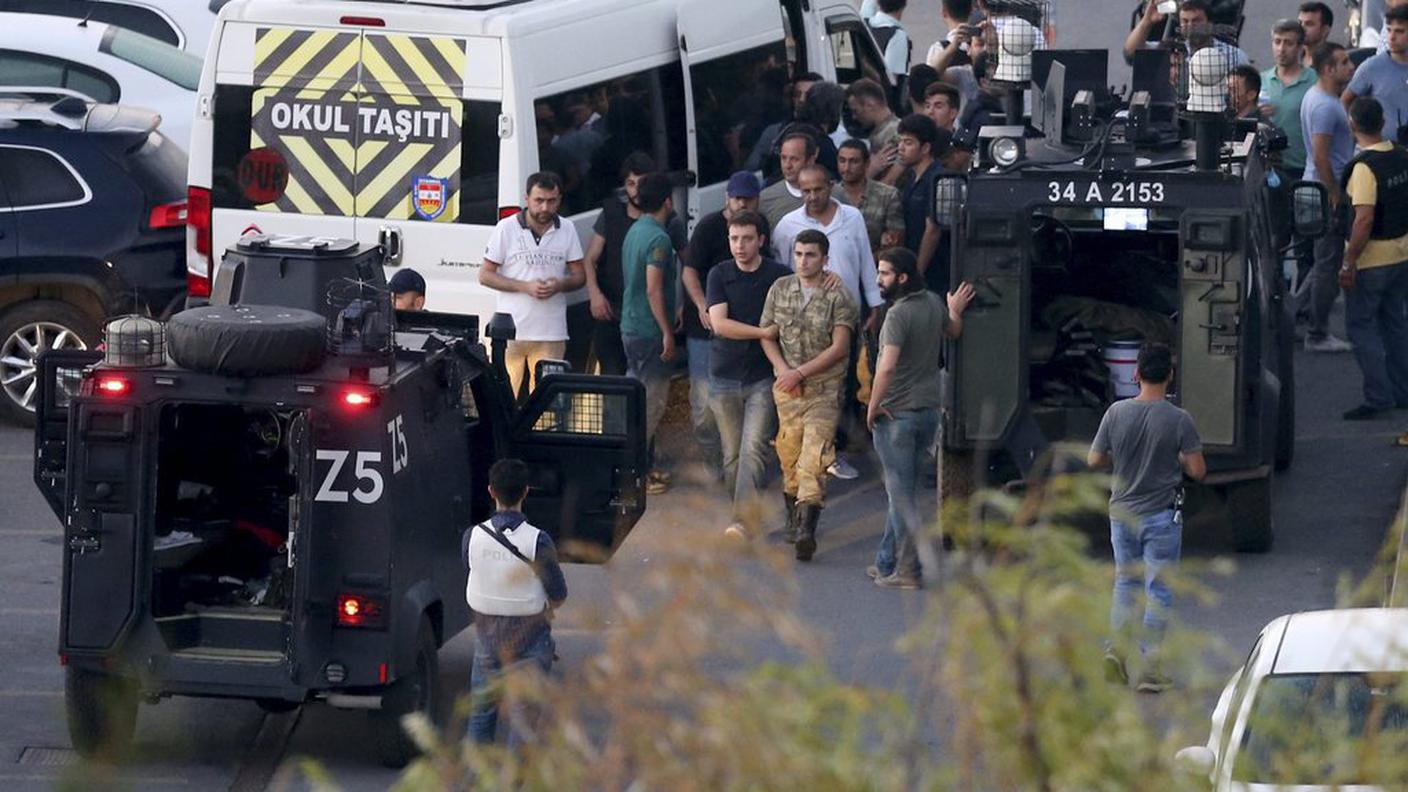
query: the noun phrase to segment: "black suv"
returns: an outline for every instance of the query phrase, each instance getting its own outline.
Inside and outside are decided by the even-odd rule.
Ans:
[[[36,360],[43,350],[96,347],[106,318],[132,312],[164,317],[184,296],[186,155],[156,130],[161,118],[150,111],[90,102],[49,89],[45,98],[21,88],[0,88],[0,415],[24,423],[32,423]]]

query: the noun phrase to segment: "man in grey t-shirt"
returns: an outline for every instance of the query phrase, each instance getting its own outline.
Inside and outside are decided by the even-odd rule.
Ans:
[[[1307,91],[1301,105],[1301,121],[1307,157],[1304,179],[1318,180],[1327,188],[1332,207],[1341,204],[1341,174],[1354,153],[1354,141],[1341,96],[1355,69],[1344,48],[1332,42],[1323,45],[1314,52],[1313,61],[1318,78],[1316,85]],[[1331,223],[1329,231],[1314,241],[1314,265],[1308,277],[1309,285],[1298,286],[1297,310],[1310,314],[1310,322],[1305,341],[1307,352],[1343,352],[1352,349],[1351,345],[1329,333],[1330,312],[1339,293],[1338,272],[1343,260],[1345,239],[1337,223]]]
[[[883,298],[891,304],[881,330],[879,354],[866,417],[883,470],[885,488],[889,503],[884,533],[875,563],[867,571],[880,587],[913,589],[922,587],[921,566],[915,536],[921,525],[918,503],[921,466],[934,442],[938,426],[940,401],[938,351],[941,338],[958,338],[962,331],[962,315],[974,294],[973,286],[965,283],[945,298],[927,290],[914,253],[904,248],[891,248],[880,253],[876,277]]]
[[[1161,573],[1180,559],[1182,521],[1178,503],[1183,474],[1200,481],[1207,472],[1200,441],[1190,414],[1165,400],[1173,372],[1172,353],[1166,345],[1150,344],[1139,353],[1136,375],[1141,390],[1137,397],[1112,404],[1102,420],[1087,458],[1091,468],[1113,467],[1110,523],[1116,575],[1110,625],[1116,642],[1108,645],[1105,659],[1108,678],[1128,684],[1123,641],[1143,576],[1146,591],[1145,634],[1140,647],[1147,664],[1137,686],[1143,692],[1160,692],[1172,684],[1158,669],[1157,650],[1173,605],[1172,594]]]

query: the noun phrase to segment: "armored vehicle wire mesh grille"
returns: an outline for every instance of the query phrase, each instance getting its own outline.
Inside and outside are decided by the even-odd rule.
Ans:
[[[532,431],[539,432],[603,436],[624,436],[627,428],[627,398],[624,394],[572,393],[564,392],[555,396],[550,406],[537,418]]]
[[[136,315],[126,315],[110,321],[104,329],[104,363],[109,366],[134,368],[139,367],[159,366],[165,364],[166,352],[165,327],[163,323],[147,317]]]

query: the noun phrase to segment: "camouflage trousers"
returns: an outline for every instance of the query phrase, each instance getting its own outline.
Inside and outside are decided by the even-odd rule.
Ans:
[[[802,395],[794,396],[775,389],[773,393],[778,415],[778,429],[775,444],[782,472],[784,493],[795,496],[798,502],[824,506],[827,469],[835,458],[835,433],[840,414],[840,390],[843,383],[839,380],[822,384],[804,383]]]

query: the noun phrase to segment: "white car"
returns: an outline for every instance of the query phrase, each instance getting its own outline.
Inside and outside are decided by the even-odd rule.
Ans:
[[[153,110],[162,117],[160,130],[183,150],[188,152],[202,60],[163,42],[118,26],[49,15],[13,13],[0,13],[0,87],[51,87],[75,91],[99,103],[118,103]]]
[[[153,37],[203,59],[219,9],[230,0],[0,0],[0,12],[13,12],[43,14],[111,24]]]
[[[1207,745],[1184,748],[1176,754],[1176,764],[1191,774],[1207,777],[1216,792],[1237,792],[1343,790],[1350,792],[1403,788],[1408,775],[1408,657],[1408,609],[1381,608],[1316,611],[1278,617],[1264,628],[1246,661],[1226,685],[1213,712],[1211,733]]]

